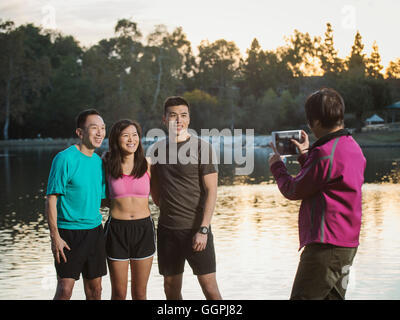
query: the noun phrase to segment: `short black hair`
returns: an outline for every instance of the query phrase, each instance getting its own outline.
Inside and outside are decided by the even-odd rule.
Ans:
[[[332,128],[336,126],[340,126],[344,124],[344,118],[345,106],[344,101],[341,95],[335,90],[331,88],[323,88],[311,94],[307,99],[305,105],[305,111],[307,120],[310,125],[313,126],[314,121],[319,120],[322,127],[327,128]]]
[[[86,121],[86,120],[89,115],[99,115],[100,117],[100,113],[95,109],[91,108],[89,109],[87,109],[80,112],[76,118],[76,128],[81,128],[82,130],[84,125]]]
[[[171,96],[166,99],[164,103],[164,114],[166,114],[168,106],[169,107],[183,105],[187,106],[190,112],[190,108],[189,104],[183,97],[179,96]]]

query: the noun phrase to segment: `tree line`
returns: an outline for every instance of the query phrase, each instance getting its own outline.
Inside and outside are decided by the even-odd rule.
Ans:
[[[359,129],[365,116],[373,112],[382,113],[384,107],[400,98],[400,58],[390,62],[384,74],[378,47],[375,41],[370,56],[365,55],[361,34],[357,31],[349,57],[340,58],[334,45],[332,24],[327,23],[324,38],[296,31],[286,39],[286,44],[274,50],[263,50],[255,38],[243,58],[235,42],[222,39],[212,42],[205,40],[200,43],[195,55],[191,43],[181,27],[169,32],[164,25],[155,26],[154,31],[144,37],[135,21],[123,19],[116,23],[113,37],[101,40],[96,44],[85,49],[74,37],[55,31],[47,30],[29,23],[18,27],[11,21],[0,21],[0,124],[2,128],[2,138],[71,137],[74,133],[74,117],[82,108],[93,107],[101,112],[108,126],[117,120],[123,118],[137,119],[145,131],[160,126],[164,99],[171,95],[183,95],[191,105],[191,127],[197,130],[201,128],[254,128],[256,133],[267,134],[273,130],[297,128],[305,124],[303,106],[308,94],[323,86],[333,87],[343,95],[349,117],[345,120],[347,126]]]

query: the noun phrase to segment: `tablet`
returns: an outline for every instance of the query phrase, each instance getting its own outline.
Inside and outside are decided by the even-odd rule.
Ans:
[[[298,154],[298,150],[296,146],[291,142],[291,138],[300,142],[301,140],[301,130],[290,130],[288,131],[274,131],[271,133],[272,137],[272,141],[275,147],[279,153],[283,156],[296,155]]]

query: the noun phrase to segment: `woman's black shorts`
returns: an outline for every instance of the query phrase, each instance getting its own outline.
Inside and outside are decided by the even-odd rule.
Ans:
[[[155,238],[154,223],[150,215],[149,217],[135,220],[120,220],[110,217],[106,223],[105,227],[106,249],[108,259],[117,261],[140,260],[146,259],[152,257],[155,253],[156,248],[155,245]]]

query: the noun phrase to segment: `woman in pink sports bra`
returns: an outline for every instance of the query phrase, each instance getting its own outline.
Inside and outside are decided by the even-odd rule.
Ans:
[[[112,290],[111,299],[126,299],[128,280],[128,270],[130,264],[131,274],[131,291],[132,299],[142,300],[147,298],[146,294],[148,281],[155,251],[155,241],[154,224],[150,214],[148,202],[150,191],[150,164],[144,155],[144,151],[140,140],[142,135],[141,128],[139,124],[131,120],[125,119],[117,122],[112,126],[109,137],[109,150],[103,157],[104,165],[106,172],[108,205],[110,209],[110,215],[105,227],[106,247]]]

